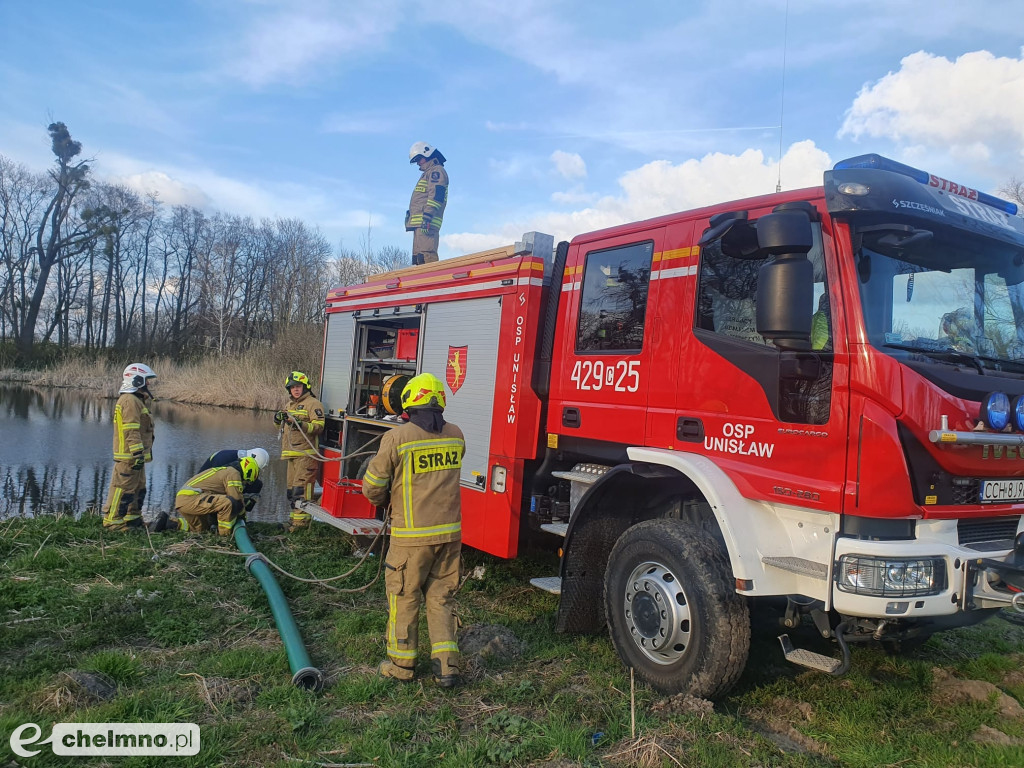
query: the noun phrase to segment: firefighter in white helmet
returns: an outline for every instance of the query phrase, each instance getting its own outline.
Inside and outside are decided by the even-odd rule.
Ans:
[[[389,547],[385,562],[385,584],[388,601],[387,660],[381,663],[378,674],[404,681],[413,680],[417,654],[420,601],[425,602],[433,674],[439,686],[452,687],[460,683],[454,596],[460,576],[461,524],[460,477],[465,445],[462,429],[442,418],[446,400],[443,382],[428,372],[411,378],[402,392],[401,403],[410,421],[386,432],[363,477],[362,493],[374,505],[385,506],[390,498],[392,509]]]
[[[148,404],[153,398],[148,386],[158,376],[149,366],[141,363],[133,363],[124,368],[118,400],[114,408],[113,457],[114,461],[108,493],[102,509],[104,527],[111,530],[124,530],[143,527],[141,511],[146,494],[145,464],[152,461],[152,449],[154,438],[154,427]]]
[[[288,461],[286,493],[290,509],[290,531],[310,527],[311,515],[295,507],[296,502],[312,500],[314,487],[319,471],[319,463],[316,457],[319,451],[319,435],[325,428],[324,406],[311,392],[308,376],[300,371],[291,371],[284,384],[291,397],[283,409],[275,414],[274,420],[282,429],[282,458]]]
[[[410,163],[417,164],[422,173],[414,188],[406,215],[405,229],[414,233],[412,264],[420,264],[438,262],[439,231],[447,201],[449,181],[444,166],[445,158],[437,148],[424,142],[416,142],[410,149]]]

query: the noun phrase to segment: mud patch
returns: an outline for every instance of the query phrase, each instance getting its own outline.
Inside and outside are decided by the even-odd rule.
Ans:
[[[995,701],[999,713],[1006,718],[1024,719],[1024,708],[1013,698],[991,683],[978,680],[966,680],[955,678],[944,669],[936,667],[932,669],[934,683],[933,698],[940,705],[954,705],[967,702],[977,702],[985,704]]]
[[[506,660],[521,657],[524,645],[508,627],[497,625],[473,624],[466,627],[459,636],[459,649],[463,656],[473,656],[483,659],[491,659]]]
[[[712,714],[715,710],[712,702],[708,700],[681,693],[657,701],[651,707],[651,712],[663,715],[670,714],[696,714],[702,716]]]
[[[1024,740],[1012,737],[998,730],[982,724],[972,736],[970,740],[976,743],[985,745],[1004,746],[1016,746],[1024,744]]]

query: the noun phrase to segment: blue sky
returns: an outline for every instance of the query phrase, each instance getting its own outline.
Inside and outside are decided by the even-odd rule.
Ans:
[[[784,189],[820,184],[822,170],[845,157],[874,150],[991,193],[1024,171],[1024,14],[1014,0],[968,3],[951,0],[736,0],[732,2],[683,0],[439,0],[429,3],[400,0],[182,0],[168,3],[1,0],[0,5],[0,153],[39,171],[51,163],[46,126],[52,119],[65,122],[102,179],[158,192],[162,200],[257,217],[295,216],[320,229],[332,243],[357,250],[369,233],[372,246],[412,246],[402,220],[418,172],[407,160],[413,141],[433,142],[447,156],[452,188],[442,230],[441,258],[512,242],[525,230],[540,229],[562,238],[601,227],[728,199],[774,191],[780,172]]]

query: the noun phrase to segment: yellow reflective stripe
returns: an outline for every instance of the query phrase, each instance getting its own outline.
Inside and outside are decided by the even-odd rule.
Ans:
[[[461,522],[425,527],[420,527],[392,528],[390,533],[394,537],[404,538],[423,537],[451,533],[457,533],[461,531]]]
[[[397,600],[395,595],[388,594],[389,614],[388,619],[387,642],[387,649],[390,654],[393,649],[397,654],[396,622],[397,610]]]
[[[412,481],[413,473],[409,471],[403,471],[403,486],[402,490],[403,498],[403,509],[405,528],[413,526],[413,510]]]
[[[114,452],[116,456],[125,453],[125,434],[122,425],[122,410],[119,403],[115,408],[114,417],[115,431],[115,435],[118,441]]]
[[[141,427],[140,423],[134,422],[123,422],[121,425],[122,432],[131,429],[140,429]]]
[[[138,453],[145,449],[143,443],[133,443],[128,446],[129,450],[133,453]]]
[[[382,487],[388,485],[387,480],[378,477],[367,471],[364,475],[364,480],[373,486]]]
[[[282,458],[296,458],[316,455],[312,448],[304,451],[283,450],[281,454]]]
[[[236,487],[240,489],[243,488],[243,483],[240,481],[231,480],[226,484],[230,487]]]
[[[415,191],[426,191],[427,187],[427,183],[425,179],[420,179],[416,184],[414,188]]]
[[[459,649],[456,641],[447,641],[443,642],[433,643],[431,647],[432,656],[442,653],[448,652],[451,653],[458,653]]]
[[[426,205],[426,207],[439,209],[442,205],[436,200],[429,200]]]
[[[414,214],[409,217],[408,224],[411,225],[417,225],[422,224],[422,214]]]
[[[229,530],[233,528],[235,524],[236,520],[224,521],[218,519],[218,529],[225,529]]]
[[[222,469],[218,467],[209,469],[199,475],[193,477],[185,487],[178,491],[177,495],[193,495],[210,492],[196,487],[198,484],[207,479]]]
[[[201,493],[201,491],[194,489],[188,488],[180,490],[176,493],[176,496],[184,496],[197,495]]]
[[[392,657],[398,659],[415,659],[418,653],[414,650],[399,650],[396,648],[389,648],[387,650],[387,654]]]
[[[449,446],[464,446],[464,440],[457,438],[444,438],[440,439],[430,439],[411,441],[402,444],[398,449],[398,453],[401,454],[419,448]]]
[[[126,452],[124,453],[115,453],[113,458],[117,461],[129,461],[134,459],[135,455],[131,453]]]
[[[110,506],[107,515],[104,520],[107,522],[112,522],[116,519],[116,513],[120,505],[120,501],[123,494],[123,489],[119,488],[115,488],[111,496]]]

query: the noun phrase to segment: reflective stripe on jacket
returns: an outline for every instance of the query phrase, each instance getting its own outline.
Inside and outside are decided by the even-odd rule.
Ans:
[[[459,541],[461,537],[460,475],[465,448],[464,436],[460,428],[447,422],[440,434],[431,433],[410,422],[390,430],[382,439],[380,448],[371,461],[363,478],[363,494],[374,504],[384,507],[390,494],[392,509],[391,537],[395,541],[410,545],[436,544]]]
[[[154,440],[154,427],[152,418],[144,400],[146,396],[135,393],[125,393],[120,395],[114,410],[113,457],[115,461],[132,461],[142,454],[146,462],[152,461],[152,447]]]
[[[325,424],[324,408],[321,402],[307,389],[298,399],[289,399],[284,409],[293,418],[299,422],[301,428],[293,428],[291,419],[284,424],[281,458],[288,459],[306,456],[315,457],[318,452],[318,435],[323,431]]]
[[[199,473],[188,480],[184,486],[177,492],[176,497],[185,497],[208,493],[220,495],[225,495],[241,504],[243,496],[243,483],[241,474],[235,466],[211,468]]]

